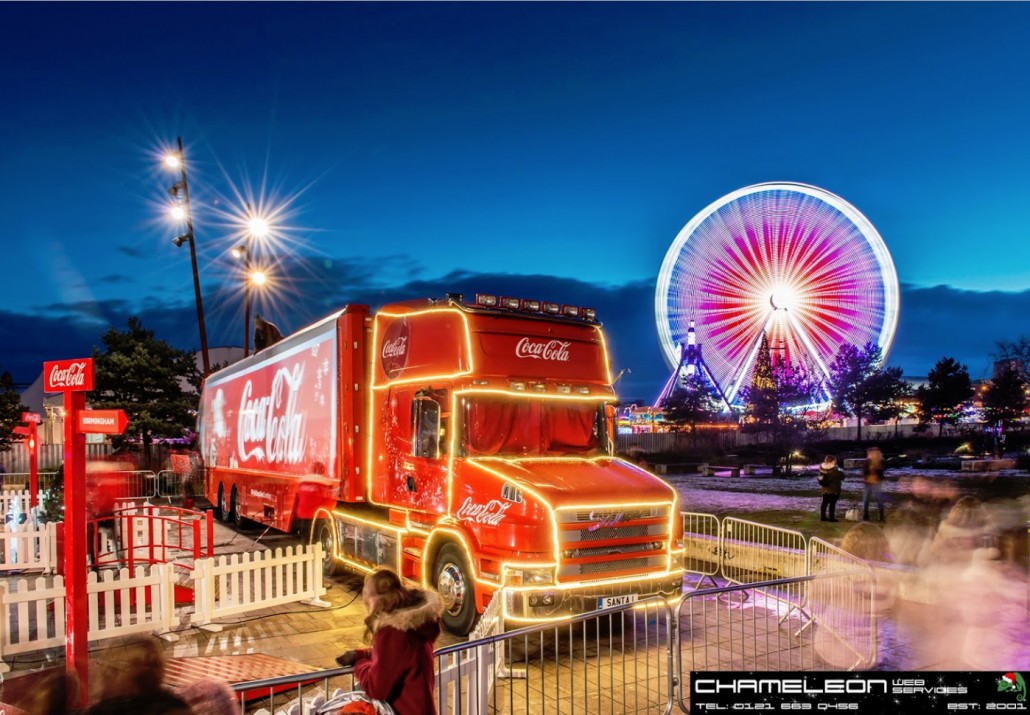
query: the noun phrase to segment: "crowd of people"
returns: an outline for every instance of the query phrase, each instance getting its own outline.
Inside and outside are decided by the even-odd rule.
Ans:
[[[870,505],[877,504],[881,523],[885,518],[880,484],[883,478],[882,454],[868,460],[864,472],[863,519],[844,535],[840,548],[874,565],[873,613],[894,625],[890,636],[918,645],[940,669],[999,669],[1030,668],[1030,642],[1025,631],[1010,624],[1024,622],[1028,583],[1025,565],[1021,567],[1011,558],[1004,558],[1005,535],[1023,517],[1027,505],[985,504],[975,497],[958,493],[954,488],[917,477],[904,485],[908,498],[893,511],[889,523],[883,524],[870,520]],[[840,490],[835,461],[828,457],[821,466],[822,513],[833,521],[833,508]]]

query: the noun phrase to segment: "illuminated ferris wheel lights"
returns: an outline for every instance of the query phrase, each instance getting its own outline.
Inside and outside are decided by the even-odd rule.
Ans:
[[[898,322],[898,285],[896,272],[883,240],[867,218],[842,198],[816,187],[790,182],[774,182],[741,188],[704,208],[681,230],[667,253],[656,286],[656,322],[666,360],[674,368],[680,360],[678,346],[696,320],[697,343],[705,345],[705,364],[717,383],[726,388],[727,399],[733,403],[750,378],[763,334],[777,352],[778,359],[806,366],[824,379],[828,374],[827,368],[841,344],[863,345],[873,340],[888,354]]]
[[[788,286],[781,286],[772,291],[769,297],[769,302],[773,310],[790,310],[796,305],[798,296],[794,290]]]

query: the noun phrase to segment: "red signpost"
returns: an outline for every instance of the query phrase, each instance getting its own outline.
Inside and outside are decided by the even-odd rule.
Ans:
[[[111,435],[118,435],[123,434],[128,424],[128,417],[123,410],[118,409],[114,410],[83,410],[78,415],[78,430],[84,433],[95,433]]]
[[[82,708],[88,704],[88,626],[86,572],[87,535],[85,493],[85,435],[79,424],[79,415],[85,408],[85,392],[94,389],[93,358],[44,362],[44,392],[60,392],[64,394],[65,423],[64,468],[65,527],[66,629],[66,672],[78,681],[78,689],[69,689],[69,707]]]
[[[22,412],[21,421],[27,424],[15,428],[15,433],[24,435],[28,446],[30,466],[30,508],[35,508],[38,504],[38,444],[37,425],[43,421],[39,414],[30,412]]]

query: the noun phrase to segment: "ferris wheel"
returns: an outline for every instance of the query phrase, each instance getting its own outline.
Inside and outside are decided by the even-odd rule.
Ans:
[[[692,322],[696,325],[697,340],[704,345],[706,364],[730,403],[739,402],[741,388],[747,387],[764,334],[774,359],[800,365],[827,380],[830,365],[841,344],[849,343],[861,347],[872,341],[880,346],[885,357],[894,339],[898,319],[899,291],[896,270],[882,238],[866,217],[842,198],[819,188],[798,183],[780,182],[751,185],[727,195],[702,210],[681,230],[668,251],[659,274],[656,293],[656,321],[664,356],[671,367],[676,368]]]

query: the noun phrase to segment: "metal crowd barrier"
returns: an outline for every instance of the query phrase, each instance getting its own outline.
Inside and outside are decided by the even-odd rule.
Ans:
[[[355,689],[352,667],[321,670],[300,675],[290,675],[244,682],[232,686],[239,700],[241,712],[256,715],[271,715],[275,713],[313,713],[327,701],[338,695]]]
[[[655,597],[607,610],[588,613],[562,621],[559,625],[533,626],[436,650],[436,667],[438,674],[458,664],[464,677],[449,680],[446,687],[436,689],[436,710],[441,715],[462,715],[559,713],[669,713],[673,707],[675,683],[673,658],[675,625],[673,609],[663,598]],[[275,712],[312,712],[336,692],[330,693],[330,682],[351,676],[351,667],[249,682],[233,685],[245,712],[264,715]]]
[[[874,580],[868,568],[700,590],[685,594],[678,611],[678,640],[675,654],[679,687],[678,706],[690,713],[690,672],[695,671],[806,671],[866,669],[875,663],[875,634],[872,593]],[[807,618],[801,605],[807,601],[813,616]],[[873,657],[867,650],[871,644]]]
[[[29,473],[15,472],[9,473],[0,473],[0,487],[4,490],[28,490],[31,476]],[[40,492],[50,488],[53,482],[56,472],[52,471],[37,471],[38,485]]]
[[[695,585],[699,586],[707,581],[716,586],[715,576],[719,574],[721,565],[720,528],[719,520],[715,515],[693,512],[682,512],[684,559],[684,568],[687,573],[697,575],[701,577]]]
[[[480,688],[471,668],[469,680],[452,683],[448,691],[436,692],[438,712],[459,715],[480,715],[484,701],[487,713],[612,713],[646,713],[669,712],[673,699],[673,649],[675,625],[671,606],[661,597],[652,597],[635,603],[573,617],[556,624],[529,627],[437,650],[437,671],[453,665],[453,659],[471,651],[474,660],[489,673],[499,661],[507,674],[518,676],[494,681],[492,692],[461,693],[462,683],[469,688]]]
[[[740,584],[807,575],[806,537],[801,532],[761,524],[726,516],[722,521],[722,528],[720,532],[720,554],[722,575],[729,582]]]

